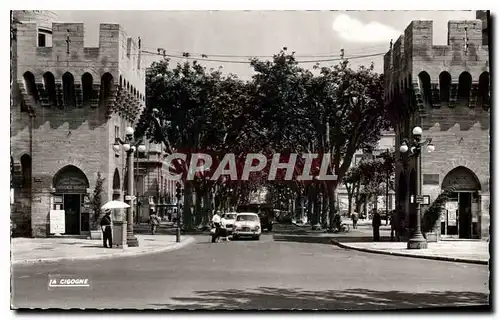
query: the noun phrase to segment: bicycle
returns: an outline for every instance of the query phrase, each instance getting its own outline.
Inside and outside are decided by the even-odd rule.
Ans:
[[[329,233],[340,233],[338,232],[348,233],[350,230],[350,226],[348,224],[344,223],[343,222],[340,226],[340,229],[336,227],[332,229],[331,228],[326,231]]]
[[[338,233],[340,232],[347,233],[350,231],[350,226],[348,224],[344,223],[343,222],[340,226],[340,228],[335,227],[332,231],[329,232]]]

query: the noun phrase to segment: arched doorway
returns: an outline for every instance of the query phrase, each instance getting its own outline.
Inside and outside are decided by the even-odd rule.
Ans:
[[[442,234],[453,236],[457,236],[460,238],[474,238],[480,236],[480,204],[479,193],[481,186],[478,178],[471,170],[463,166],[459,166],[450,171],[443,179],[442,186],[443,190],[453,187],[454,189],[449,198],[445,206],[445,214],[442,220]]]
[[[89,187],[89,182],[85,174],[79,169],[79,168],[69,165],[61,169],[54,175],[53,182],[53,187],[55,188],[55,192],[53,196],[53,210],[65,210],[65,234],[79,234],[89,231],[89,218],[88,214],[82,214],[82,207],[84,207],[85,196]]]

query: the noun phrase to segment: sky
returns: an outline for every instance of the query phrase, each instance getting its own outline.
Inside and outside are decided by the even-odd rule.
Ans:
[[[346,58],[367,55],[375,56],[351,59],[352,66],[369,65],[373,60],[377,72],[382,72],[383,68],[382,56],[388,50],[391,38],[395,41],[412,20],[434,20],[434,44],[446,44],[448,20],[475,19],[475,11],[117,11],[74,11],[56,11],[61,22],[84,22],[86,31],[85,46],[97,46],[99,23],[120,23],[128,34],[135,38],[142,37],[142,49],[154,52],[159,48],[164,49],[167,54],[180,56],[183,52],[189,52],[192,57],[202,61],[201,54],[207,55],[209,59],[224,60],[204,63],[209,68],[223,67],[223,71],[237,74],[240,78],[247,79],[253,74],[247,62],[250,56],[258,56],[262,59],[269,59],[283,47],[287,47],[289,52],[294,51],[299,61],[312,61],[334,59],[339,59],[342,47]],[[143,59],[147,65],[159,57],[154,55],[146,55]],[[319,64],[332,65],[338,61],[323,61]],[[304,67],[311,68],[315,62],[302,63]],[[182,62],[183,58],[172,58],[173,63]]]

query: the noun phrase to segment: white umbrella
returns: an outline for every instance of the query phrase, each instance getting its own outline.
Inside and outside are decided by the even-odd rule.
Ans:
[[[120,201],[113,200],[108,202],[101,207],[101,209],[105,210],[108,209],[117,209],[130,208],[130,204],[129,206],[127,203]]]

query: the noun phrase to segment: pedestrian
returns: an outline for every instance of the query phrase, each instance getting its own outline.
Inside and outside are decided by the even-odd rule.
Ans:
[[[221,229],[220,226],[221,218],[217,211],[212,218],[212,222],[213,226],[215,229],[212,235],[212,243],[215,243],[219,238]]]
[[[341,231],[341,227],[342,221],[341,217],[338,211],[336,210],[335,209],[333,221],[332,231],[337,230],[339,232]]]
[[[377,212],[379,211],[374,210],[372,221],[373,233],[373,237],[375,242],[381,241],[380,240],[380,230],[379,230],[381,223],[381,218],[379,213]]]
[[[391,241],[394,241],[394,238],[396,238],[396,241],[399,241],[399,227],[398,214],[396,210],[392,210],[390,215],[391,215],[390,219],[391,225]]]
[[[357,229],[357,224],[359,216],[357,212],[355,211],[357,210],[354,210],[351,216],[353,223],[353,229]]]
[[[111,211],[112,210],[109,209],[105,210],[105,215],[102,217],[101,222],[101,228],[103,232],[103,246],[106,248],[112,248],[112,236],[111,223],[111,219],[110,215]],[[107,246],[107,242],[109,243],[109,247]]]
[[[155,211],[150,211],[150,214],[149,223],[151,227],[151,234],[154,235],[158,226],[160,223],[159,219],[154,212]]]

